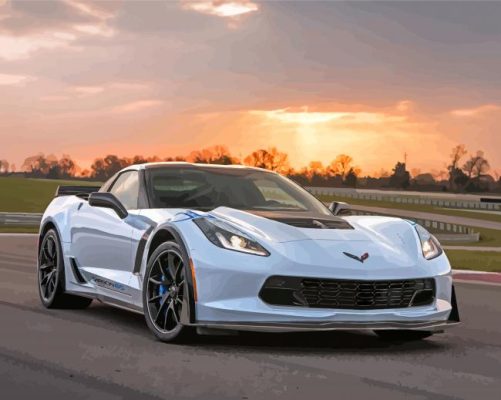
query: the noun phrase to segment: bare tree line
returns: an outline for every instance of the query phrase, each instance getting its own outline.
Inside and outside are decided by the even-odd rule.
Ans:
[[[490,166],[482,151],[467,156],[468,152],[464,145],[458,145],[452,149],[447,170],[433,173],[422,173],[418,170],[413,170],[412,177],[404,162],[397,162],[391,173],[383,170],[372,175],[361,176],[361,171],[351,156],[344,154],[339,155],[326,165],[319,161],[312,161],[306,166],[296,170],[290,166],[288,154],[273,147],[255,150],[241,159],[231,154],[227,147],[220,145],[193,151],[186,156],[181,156],[161,158],[156,156],[146,157],[139,155],[131,157],[121,157],[111,154],[101,158],[96,158],[89,169],[80,169],[68,154],[58,158],[52,155],[46,156],[42,153],[26,158],[20,169],[25,176],[40,178],[65,179],[74,178],[104,181],[121,169],[132,164],[161,161],[183,161],[213,164],[241,164],[263,168],[287,175],[299,183],[305,185],[318,186],[384,188],[462,192],[474,192],[501,191],[501,177],[489,175]],[[10,165],[7,161],[0,159],[0,174],[8,174],[15,170],[15,166]]]

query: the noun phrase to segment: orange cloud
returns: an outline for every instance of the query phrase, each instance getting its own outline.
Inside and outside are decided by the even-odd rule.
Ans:
[[[9,61],[14,61],[28,58],[35,52],[40,50],[65,49],[71,48],[72,43],[82,36],[93,36],[110,37],[114,35],[115,31],[107,25],[108,20],[113,17],[112,13],[101,10],[94,5],[72,0],[64,0],[65,3],[74,9],[77,14],[82,14],[91,18],[91,22],[83,24],[69,21],[58,25],[44,27],[28,34],[19,35],[12,31],[4,30],[0,33],[0,58]],[[22,20],[23,15],[9,6],[8,2],[3,3],[7,5],[2,5],[2,0],[0,0],[0,20]]]
[[[400,112],[406,112],[411,110],[414,106],[414,102],[410,100],[401,100],[403,101],[399,101],[396,106],[396,110]]]
[[[258,11],[259,8],[257,4],[247,0],[243,0],[223,1],[225,0],[215,1],[206,0],[202,1],[183,1],[183,8],[203,13],[220,17],[233,18],[252,12]]]
[[[492,112],[501,111],[501,106],[494,104],[486,104],[480,106],[468,109],[460,109],[452,110],[451,113],[453,116],[460,117],[476,117],[488,113]]]
[[[45,34],[40,34],[31,36],[19,37],[4,35],[0,35],[0,58],[9,61],[17,60],[29,57],[34,52],[41,49],[53,49],[67,46],[69,41],[74,40],[69,37],[64,38],[64,37],[55,33],[49,33]]]
[[[72,90],[73,91],[79,95],[83,96],[88,95],[96,94],[100,93],[104,91],[104,87],[100,86],[76,86],[78,87],[73,87]]]
[[[76,0],[64,0],[64,4],[65,3],[77,10],[82,14],[91,16],[96,19],[104,21],[113,17],[114,15],[110,12],[104,10],[96,6],[96,3],[84,2]]]
[[[31,77],[26,75],[6,74],[1,74],[0,72],[0,85],[7,86],[23,86],[28,82],[33,80],[35,79]]]
[[[404,121],[405,117],[388,115],[381,113],[362,111],[330,111],[324,112],[310,111],[306,108],[300,111],[294,111],[287,109],[270,110],[272,111],[255,110],[250,111],[252,114],[264,116],[270,119],[285,123],[291,123],[301,125],[311,125],[334,122],[347,123],[375,123],[398,122]]]
[[[116,113],[126,113],[142,111],[146,109],[151,109],[149,108],[157,107],[163,104],[163,101],[151,99],[149,100],[141,100],[124,104],[113,108],[112,111]]]

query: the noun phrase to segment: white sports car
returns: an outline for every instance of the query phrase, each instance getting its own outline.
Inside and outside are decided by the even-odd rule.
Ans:
[[[94,299],[144,314],[147,324],[156,337],[163,341],[179,340],[194,332],[209,334],[246,330],[283,332],[352,329],[373,330],[383,338],[399,340],[422,339],[460,321],[452,281],[450,265],[437,240],[421,226],[403,219],[375,216],[342,216],[343,204],[333,203],[327,207],[295,183],[275,173],[256,168],[182,163],[149,163],[125,168],[100,187],[61,186],[44,214],[40,229],[38,260],[38,283],[41,302],[48,308],[86,308]]]

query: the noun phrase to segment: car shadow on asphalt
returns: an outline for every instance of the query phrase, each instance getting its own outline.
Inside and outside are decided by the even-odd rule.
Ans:
[[[431,338],[426,340],[410,342],[389,342],[379,339],[373,332],[357,331],[332,331],[326,332],[278,333],[255,333],[246,332],[240,333],[236,336],[198,336],[191,345],[225,352],[225,350],[234,352],[236,347],[243,352],[247,351],[280,354],[324,354],[328,353],[347,354],[354,353],[358,354],[399,353],[419,352],[420,353],[431,352],[435,353],[441,350],[450,350],[450,344]]]
[[[236,334],[222,336],[214,335],[198,335],[183,344],[166,344],[158,342],[158,346],[182,346],[197,349],[211,350],[221,352],[241,352],[284,354],[326,354],[327,352],[341,354],[372,354],[405,353],[416,352],[421,354],[429,352],[434,354],[438,351],[450,351],[455,345],[449,341],[444,341],[441,334],[435,336],[425,340],[410,342],[388,342],[380,339],[370,331],[333,331],[329,332],[273,333],[240,332]],[[155,339],[148,329],[143,316],[102,304],[97,303],[87,310],[80,312],[78,319],[90,317],[91,321],[87,321],[99,326],[105,325],[111,329],[137,335],[146,338],[150,337],[153,343]]]

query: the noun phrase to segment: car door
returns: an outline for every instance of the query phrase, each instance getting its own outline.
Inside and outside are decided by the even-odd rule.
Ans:
[[[134,263],[132,237],[140,234],[134,220],[138,212],[139,184],[139,171],[129,170],[123,172],[116,178],[107,191],[114,194],[122,203],[130,215],[122,219],[111,209],[91,206],[84,201],[74,216],[71,235],[72,239],[72,254],[78,267],[82,269],[102,293],[109,295],[113,292],[124,295],[130,295],[128,285]]]

